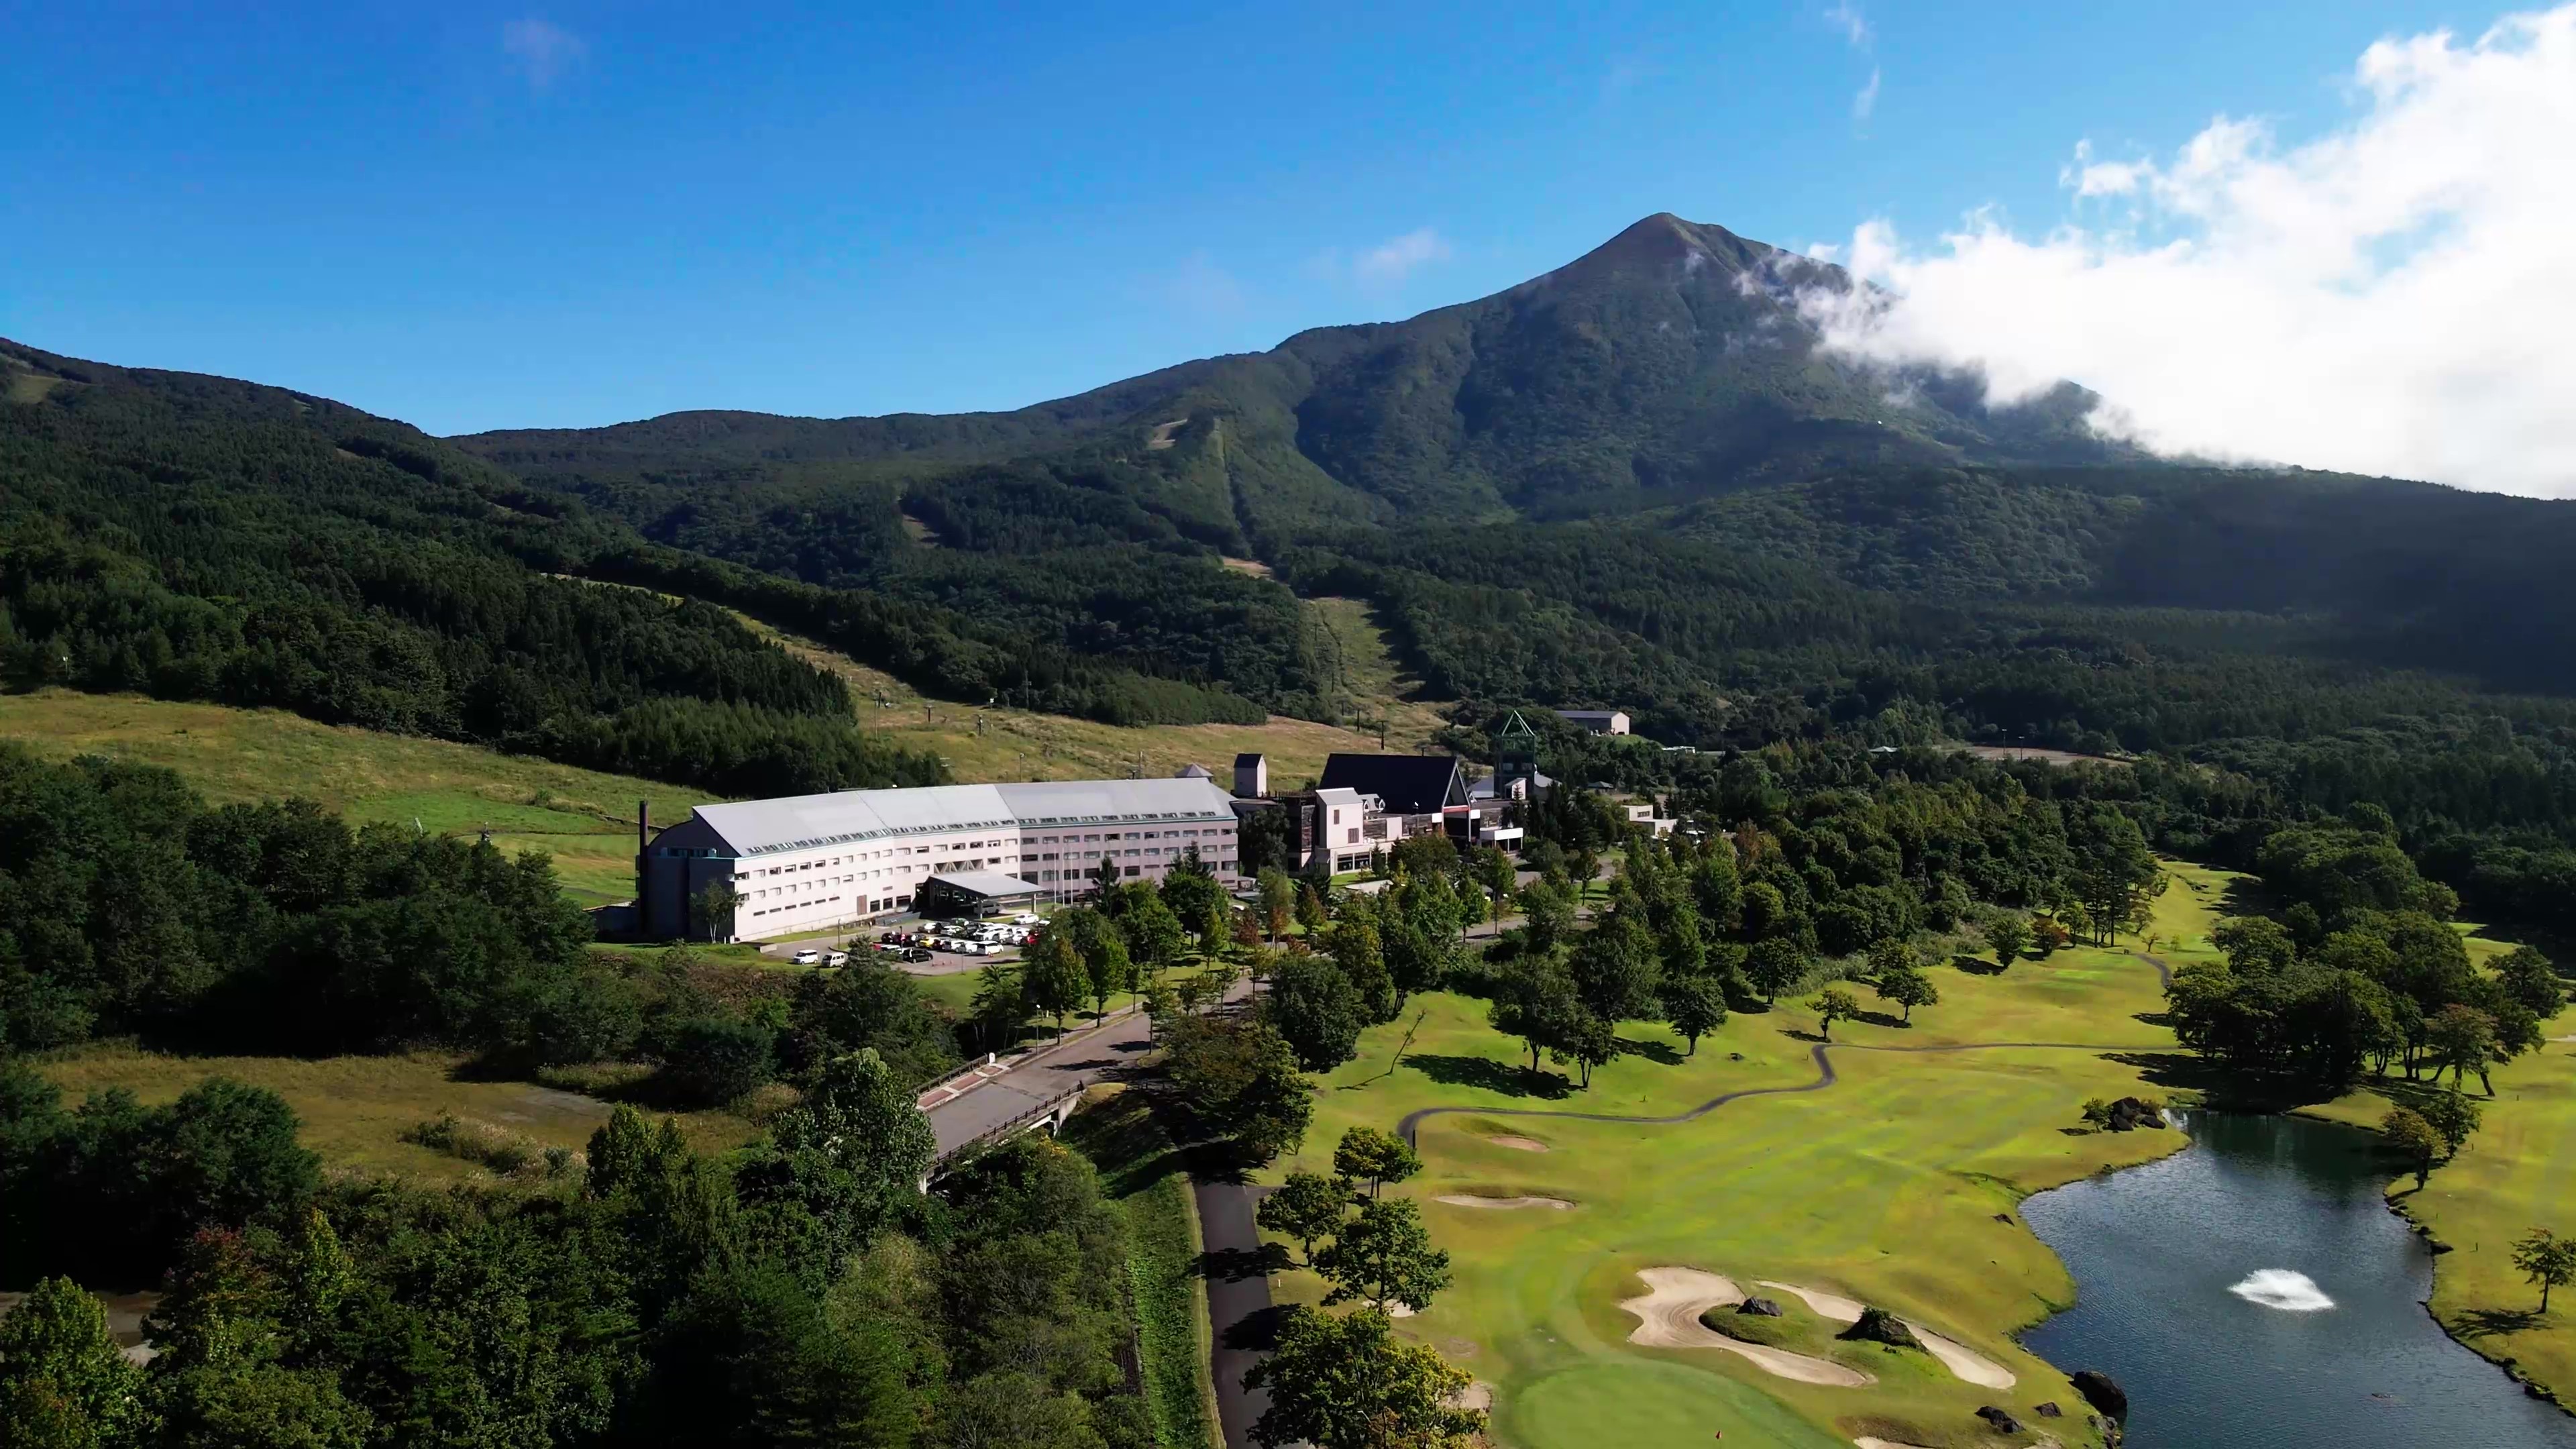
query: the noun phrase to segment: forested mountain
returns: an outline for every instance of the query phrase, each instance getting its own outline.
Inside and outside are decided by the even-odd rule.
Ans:
[[[2101,440],[2085,422],[2095,399],[2071,385],[2019,409],[1986,409],[1976,378],[1860,369],[1823,350],[1797,298],[1851,285],[1838,270],[1708,227],[1657,215],[1554,272],[1493,296],[1399,322],[1301,332],[1268,352],[1197,361],[1012,414],[831,420],[692,413],[598,430],[492,433],[455,441],[527,482],[627,521],[653,541],[786,578],[939,608],[1159,675],[1219,679],[1275,710],[1310,711],[1317,658],[1290,592],[1366,598],[1431,696],[1468,705],[1623,706],[1658,740],[1711,747],[1849,734],[1891,743],[1947,737],[2173,755],[2245,769],[2297,810],[2382,798],[2445,878],[2497,901],[2576,868],[2576,793],[2576,598],[2558,561],[2576,550],[2576,504],[2503,498],[2396,480],[2154,459]],[[1276,579],[1219,568],[1219,554],[1260,559]]]
[[[2431,669],[2489,689],[2576,692],[2576,661],[2557,559],[2576,543],[2576,508],[2383,479],[2159,462],[2099,439],[2085,423],[2094,399],[2071,385],[2022,408],[1987,409],[1974,377],[1864,369],[1824,350],[1797,297],[1851,285],[1839,269],[1661,214],[1558,270],[1496,295],[1393,323],[1313,329],[1265,353],[1197,361],[1014,413],[821,420],[704,412],[599,429],[489,433],[456,442],[535,484],[572,493],[666,543],[809,581],[935,603],[1167,675],[1202,669],[1286,713],[1312,707],[1314,658],[1276,589],[1178,561],[1222,551],[1289,567],[1298,586],[1352,588],[1390,611],[1417,667],[1453,694],[1657,708],[1674,738],[1734,739],[1710,701],[1783,680],[1782,663],[1740,626],[1767,617],[1802,643],[1914,664],[1927,638],[1956,654],[1965,609],[1978,657],[2072,627],[2091,666],[2101,653],[2290,655],[2327,669]],[[2172,740],[2132,736],[2079,710],[1963,721],[2024,732],[2064,724],[2140,749]],[[1785,670],[1809,690],[1855,676],[1801,657]],[[1602,566],[1519,572],[1531,551],[1582,554]],[[2084,610],[2035,618],[1995,603]]]
[[[861,735],[839,679],[765,643],[719,605],[772,617],[950,697],[994,698],[1112,719],[1259,719],[1261,709],[1229,691],[1100,660],[1123,652],[963,616],[932,599],[900,600],[806,585],[664,546],[409,427],[318,398],[239,381],[91,364],[0,342],[0,677],[19,687],[52,684],[281,707],[334,723],[478,741],[744,795],[937,780],[942,766]],[[1201,681],[1229,671],[1194,660]]]

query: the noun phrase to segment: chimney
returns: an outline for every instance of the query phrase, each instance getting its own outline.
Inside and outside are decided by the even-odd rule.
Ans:
[[[651,836],[649,800],[639,799],[637,815],[637,852],[639,856],[643,855],[649,845]]]
[[[1233,794],[1239,798],[1266,798],[1269,793],[1266,755],[1257,753],[1238,754],[1234,767]]]

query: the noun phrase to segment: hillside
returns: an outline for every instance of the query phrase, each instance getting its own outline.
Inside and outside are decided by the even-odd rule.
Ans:
[[[308,799],[356,824],[383,820],[469,840],[488,830],[503,851],[546,850],[568,894],[586,904],[629,899],[633,892],[633,814],[638,800],[649,800],[656,823],[677,822],[708,793],[452,742],[325,725],[280,711],[52,689],[0,697],[0,738],[53,761],[88,755],[171,770],[206,799],[218,805],[290,798]]]
[[[1404,321],[1313,329],[1262,353],[1194,361],[1014,413],[835,419],[687,413],[600,429],[488,433],[454,440],[463,449],[669,544],[794,579],[933,604],[1165,674],[1222,680],[1276,713],[1329,718],[1323,646],[1286,594],[1363,598],[1433,697],[1632,707],[1675,741],[1739,744],[1835,726],[1899,703],[1975,738],[2145,749],[2362,724],[2378,713],[2492,709],[2478,690],[2576,694],[2576,609],[2556,560],[2576,543],[2576,508],[2385,479],[2160,462],[2102,442],[2084,424],[2094,400],[2070,386],[2022,408],[1988,410],[1973,378],[1857,370],[1822,349],[1797,295],[1849,286],[1840,271],[1713,227],[1658,214],[1544,277]],[[1223,557],[1260,559],[1278,582],[1221,567]]]

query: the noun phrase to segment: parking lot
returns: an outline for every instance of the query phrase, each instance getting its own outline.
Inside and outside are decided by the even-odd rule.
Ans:
[[[788,965],[827,969],[844,964],[849,956],[873,953],[911,974],[933,976],[974,971],[994,962],[1014,963],[1043,922],[1037,914],[1026,912],[991,920],[892,918],[853,928],[848,933],[759,944],[763,958]]]

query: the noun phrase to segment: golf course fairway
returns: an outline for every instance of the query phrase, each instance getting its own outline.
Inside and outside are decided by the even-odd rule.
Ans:
[[[1492,1388],[1495,1438],[1518,1449],[1744,1444],[1835,1447],[1864,1436],[1922,1445],[1993,1443],[1973,1411],[1997,1403],[2062,1444],[2099,1443],[2065,1374],[2019,1349],[2012,1333],[2073,1300],[2065,1268],[2017,1220],[2022,1196],[2103,1169],[2145,1161],[2184,1145],[2176,1131],[2086,1132],[2078,1114],[2086,1098],[2167,1094],[2149,1078],[2176,1064],[2172,1034],[2150,1020],[2163,1006],[2158,964],[2124,940],[2119,950],[2075,947],[1994,975],[1933,965],[1942,999],[1904,1028],[1891,1019],[1839,1023],[1820,1059],[1814,1016],[1791,1001],[1732,1017],[1693,1054],[1660,1024],[1624,1022],[1625,1053],[1596,1071],[1590,1091],[1534,1085],[1520,1044],[1491,1030],[1484,1002],[1446,993],[1413,998],[1398,1020],[1365,1035],[1358,1058],[1323,1077],[1302,1153],[1274,1164],[1264,1181],[1296,1169],[1329,1172],[1332,1147],[1347,1126],[1394,1127],[1416,1113],[1423,1172],[1394,1190],[1418,1199],[1436,1244],[1451,1253],[1454,1285],[1404,1325]],[[1873,1381],[1854,1387],[1780,1379],[1733,1352],[1631,1343],[1639,1319],[1619,1306],[1649,1290],[1639,1271],[1662,1266],[1806,1285],[1886,1308],[2005,1367],[2019,1382],[2005,1390],[1965,1382],[1926,1352],[1836,1340],[1791,1297],[1793,1348],[1858,1369]],[[2174,883],[2158,904],[2155,957],[2172,965],[2207,958],[2225,873],[2169,863]],[[1563,1199],[1567,1211],[1504,1211],[1442,1203],[1440,1197]],[[1281,1300],[1316,1302],[1321,1282],[1298,1271],[1276,1281]],[[1542,1112],[1668,1119],[1763,1088],[1679,1122],[1608,1122]],[[2034,1418],[2041,1402],[2059,1404],[2065,1418]]]

